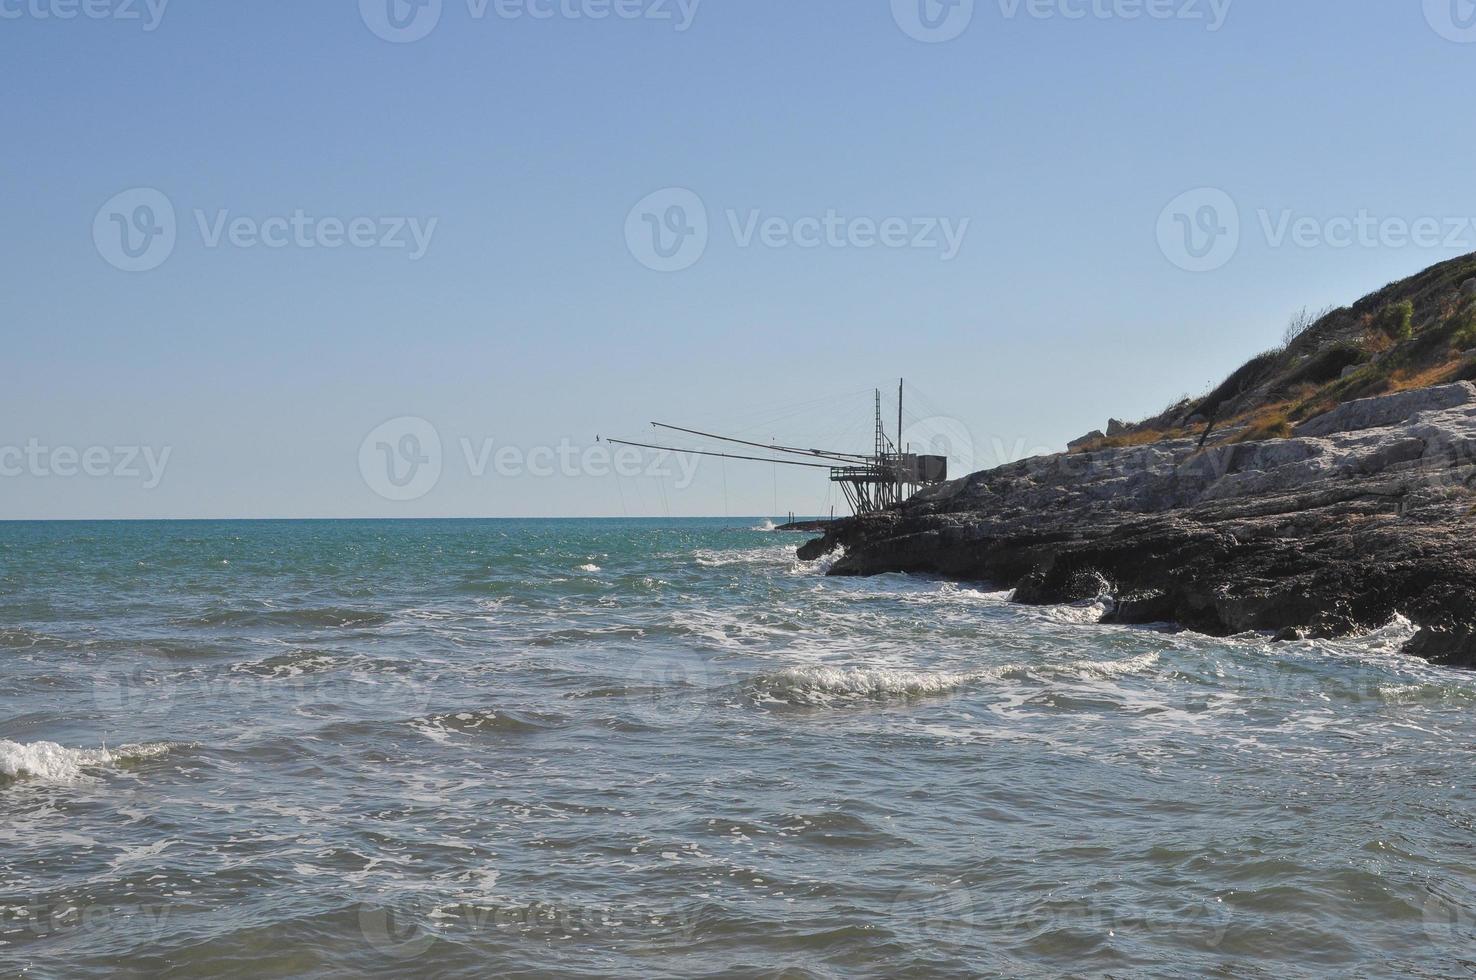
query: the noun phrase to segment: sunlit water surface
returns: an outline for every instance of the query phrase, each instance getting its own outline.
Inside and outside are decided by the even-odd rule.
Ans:
[[[1398,655],[1410,627],[1401,621],[1358,641],[1286,644],[1097,625],[1100,607],[1022,608],[986,588],[901,576],[839,581],[793,559],[795,540],[736,520],[635,522],[0,524],[0,975],[196,977],[247,971],[272,976],[645,976],[1058,975],[1286,977],[1316,974],[1468,976],[1476,966],[1476,844],[1473,840],[1476,679]]]

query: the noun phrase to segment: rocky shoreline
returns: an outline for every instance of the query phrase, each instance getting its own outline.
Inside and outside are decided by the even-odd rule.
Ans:
[[[1170,622],[1214,636],[1264,630],[1284,639],[1342,636],[1379,628],[1401,614],[1420,627],[1405,651],[1440,664],[1476,669],[1476,387],[1465,381],[1348,402],[1299,425],[1289,438],[1200,445],[1193,439],[1167,440],[1146,445],[1040,457],[978,473],[920,493],[899,510],[838,522],[798,551],[810,561],[840,551],[828,574],[931,573],[1013,589],[1015,602],[1049,605],[1110,596],[1105,622],[1136,624]]]

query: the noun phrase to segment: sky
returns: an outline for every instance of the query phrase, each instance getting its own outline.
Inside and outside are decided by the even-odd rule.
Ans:
[[[696,447],[711,441],[650,429],[650,421],[856,452],[870,447],[874,388],[894,430],[896,380],[908,379],[904,440],[950,451],[955,473],[1051,450],[1113,418],[1140,419],[1213,385],[1247,357],[1276,344],[1296,310],[1343,304],[1436,262],[1476,250],[1475,140],[1461,99],[1476,69],[1476,7],[1467,0],[975,0],[260,0],[238,4],[119,0],[1,0],[0,288],[6,382],[0,388],[0,519],[764,515],[825,512],[839,502],[821,470],[616,453],[599,436]]]

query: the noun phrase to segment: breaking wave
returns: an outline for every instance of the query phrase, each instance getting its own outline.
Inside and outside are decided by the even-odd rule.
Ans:
[[[298,650],[259,661],[235,664],[230,669],[232,673],[248,675],[271,679],[284,679],[336,670],[351,662],[348,658],[336,656],[321,652],[308,650]]]
[[[1419,627],[1403,615],[1396,614],[1392,620],[1384,626],[1356,638],[1356,642],[1371,652],[1386,653],[1398,653],[1419,631]]]
[[[931,672],[876,668],[801,667],[788,669],[756,678],[750,682],[751,690],[758,700],[792,705],[819,706],[851,702],[901,700],[942,696],[974,683],[1001,677],[1010,668],[997,668],[966,672]]]
[[[1157,665],[1160,660],[1160,654],[1156,652],[1149,652],[1117,661],[1089,661],[1060,665],[1053,665],[1043,669],[1047,673],[1067,675],[1090,679],[1109,679],[1146,672]]]
[[[51,742],[21,743],[0,739],[0,787],[24,779],[33,779],[48,782],[71,782],[80,777],[86,769],[111,767],[162,756],[175,746],[169,743],[156,743],[121,747],[115,750],[101,749],[73,749]]]
[[[569,720],[565,717],[548,713],[475,710],[442,714],[414,720],[409,724],[420,734],[435,741],[444,742],[456,736],[511,735],[523,735],[546,731],[560,727]]]
[[[1041,680],[1056,677],[1090,680],[1106,680],[1147,672],[1160,662],[1160,654],[1152,652],[1113,661],[1081,661],[1057,664],[1011,664],[968,671],[928,671],[882,668],[838,667],[815,666],[792,668],[754,678],[748,684],[755,701],[800,706],[827,706],[850,703],[900,701],[946,696],[973,685],[1012,678]]]
[[[1109,601],[1101,599],[1078,603],[1043,607],[1042,612],[1047,619],[1064,624],[1090,625],[1099,623],[1112,607]]]

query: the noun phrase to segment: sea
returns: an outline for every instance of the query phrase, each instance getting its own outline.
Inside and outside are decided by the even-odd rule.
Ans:
[[[995,585],[896,575],[844,580],[794,558],[799,538],[758,519],[0,524],[0,977],[1134,977],[1473,976],[1476,960],[1476,675],[1431,666],[1398,652],[1413,628],[1402,618],[1355,640],[1291,643],[1099,624],[1106,601],[1059,607],[1017,607]]]

